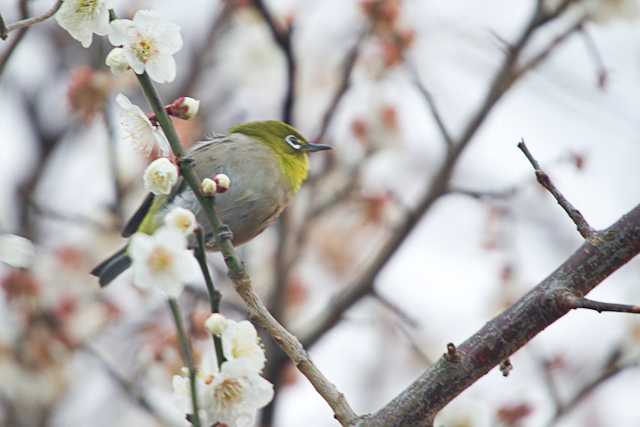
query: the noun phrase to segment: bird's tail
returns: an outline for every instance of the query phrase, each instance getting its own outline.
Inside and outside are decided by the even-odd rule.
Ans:
[[[127,254],[127,246],[125,246],[95,267],[91,272],[91,274],[99,278],[100,287],[104,287],[114,280],[117,276],[130,267],[132,262],[130,257]]]

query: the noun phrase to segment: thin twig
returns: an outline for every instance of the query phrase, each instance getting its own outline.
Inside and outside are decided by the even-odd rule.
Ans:
[[[621,364],[617,364],[604,368],[600,374],[595,377],[582,386],[569,400],[559,407],[556,410],[551,420],[548,422],[547,427],[551,427],[558,423],[560,420],[581,403],[596,389],[604,383],[621,373],[627,370],[636,368],[640,366],[640,360],[635,360]]]
[[[24,37],[29,27],[20,28],[14,38],[10,41],[8,45],[0,57],[0,74],[1,76],[9,60]],[[23,18],[27,18],[29,14],[29,9],[27,0],[20,0],[19,5],[20,16]]]
[[[597,311],[598,313],[607,312],[634,313],[640,313],[640,305],[631,305],[611,303],[601,302],[588,299],[583,297],[579,297],[571,295],[567,295],[565,299],[566,302],[571,309],[587,309]]]
[[[573,206],[555,186],[547,174],[542,169],[525,144],[524,140],[522,140],[516,145],[524,154],[531,164],[535,172],[537,181],[546,189],[550,192],[557,202],[565,211],[576,226],[578,231],[583,238],[587,239],[593,236],[595,232],[578,209]]]
[[[544,60],[573,34],[581,30],[586,19],[584,16],[575,22],[564,31],[558,35],[537,54],[515,70],[513,74],[514,79],[517,79],[529,71],[539,66]]]
[[[6,25],[6,31],[2,34],[0,34],[0,38],[4,40],[7,38],[7,34],[13,31],[27,28],[33,25],[43,21],[49,18],[55,14],[61,6],[64,0],[57,0],[56,2],[47,12],[40,16],[23,19],[12,24]]]
[[[168,302],[173,319],[175,324],[183,362],[188,370],[190,385],[192,408],[192,413],[189,419],[194,427],[201,427],[202,425],[200,419],[198,407],[196,376],[196,371],[194,365],[192,352],[189,340],[185,332],[179,307],[176,300],[173,298],[169,298]]]
[[[362,32],[345,58],[339,85],[323,116],[320,128],[314,140],[317,142],[322,142],[334,118],[339,105],[350,87],[352,74],[359,55],[360,47],[368,32],[368,30]]]
[[[409,326],[413,328],[418,328],[420,325],[418,321],[414,317],[409,314],[397,304],[389,299],[385,296],[375,289],[373,289],[371,295],[383,306],[393,313],[403,322]]]
[[[588,52],[592,59],[596,68],[597,74],[597,81],[599,89],[606,89],[608,81],[608,71],[601,54],[590,32],[583,25],[580,29],[580,33],[582,40],[583,40]]]
[[[206,284],[209,302],[212,313],[219,313],[220,311],[221,294],[215,287],[209,269],[206,257],[206,248],[203,230],[199,227],[195,230],[196,244],[194,251],[195,257],[201,269]],[[212,337],[216,354],[216,358],[218,366],[220,370],[225,360],[221,338],[212,334]]]
[[[454,145],[454,141],[447,128],[430,91],[426,87],[421,80],[416,69],[410,65],[406,65],[412,77],[415,86],[426,101],[432,116],[439,130],[444,141],[449,149]]]
[[[145,396],[140,391],[136,389],[135,384],[131,382],[119,373],[93,348],[87,344],[83,344],[80,349],[90,355],[99,363],[107,374],[129,398],[147,413],[161,423],[162,421],[161,417]]]
[[[254,0],[253,4],[263,18],[269,29],[275,42],[281,50],[285,57],[287,76],[286,77],[287,86],[283,104],[281,117],[284,122],[288,123],[292,123],[296,86],[296,71],[297,65],[293,53],[291,40],[292,26],[287,29],[280,29],[274,18],[262,0]]]

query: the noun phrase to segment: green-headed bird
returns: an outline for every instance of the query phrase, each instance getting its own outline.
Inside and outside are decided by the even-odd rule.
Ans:
[[[231,179],[232,186],[227,192],[216,195],[216,210],[222,222],[230,228],[233,245],[240,245],[252,239],[274,222],[288,204],[308,176],[308,153],[330,149],[330,146],[310,143],[293,127],[283,122],[273,120],[251,122],[238,125],[230,129],[227,134],[214,136],[193,146],[185,156],[191,160],[196,175],[201,179],[223,173]],[[123,237],[128,237],[137,232],[151,234],[163,225],[164,217],[173,207],[182,207],[192,211],[203,229],[208,250],[216,250],[215,240],[210,226],[194,194],[181,177],[168,195],[154,195],[150,193],[126,225],[122,233]],[[131,265],[126,246],[93,269],[91,273],[99,278],[100,285],[105,286]]]

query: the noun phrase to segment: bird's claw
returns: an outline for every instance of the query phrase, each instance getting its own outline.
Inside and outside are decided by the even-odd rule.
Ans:
[[[179,168],[182,169],[186,167],[191,167],[195,162],[193,158],[189,157],[182,157],[179,161]]]
[[[233,233],[229,227],[225,224],[223,224],[219,227],[217,235],[218,241],[231,240],[233,240]]]

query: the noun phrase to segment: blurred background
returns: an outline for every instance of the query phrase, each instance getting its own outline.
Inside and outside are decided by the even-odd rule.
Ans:
[[[444,193],[431,205],[372,283],[324,330],[317,329],[349,289],[360,282],[381,251],[432,186],[448,149],[429,102],[434,102],[451,139],[457,142],[485,104],[490,84],[533,13],[535,0],[446,1],[406,0],[274,0],[264,2],[279,30],[289,32],[295,75],[287,75],[286,56],[251,1],[192,0],[188,2],[114,1],[119,16],[132,16],[137,9],[151,8],[181,26],[185,45],[177,55],[177,81],[158,87],[165,102],[184,95],[202,100],[198,120],[175,122],[185,146],[243,120],[282,118],[285,95],[293,88],[290,121],[312,140],[334,145],[332,156],[314,159],[310,180],[282,220],[240,250],[255,284],[278,318],[306,342],[317,365],[344,392],[358,413],[374,412],[400,392],[444,352],[448,342],[460,343],[553,271],[582,243],[567,215],[536,182],[530,166],[515,144],[522,138],[564,194],[597,229],[607,227],[640,201],[640,31],[635,1],[601,1],[592,19],[578,27],[582,4],[570,8],[535,33],[522,50],[516,65],[530,65],[502,96],[468,141]],[[29,29],[7,62],[5,52],[14,35],[0,44],[0,135],[0,232],[29,238],[35,248],[34,260],[22,269],[0,264],[0,424],[6,426],[187,426],[171,395],[171,376],[182,366],[169,313],[161,294],[134,289],[127,273],[104,291],[87,271],[123,243],[119,229],[144,197],[141,175],[148,160],[121,140],[112,100],[121,91],[146,110],[147,106],[133,75],[113,76],[103,64],[110,45],[99,37],[85,50],[51,19]],[[513,371],[505,379],[496,368],[443,410],[435,424],[450,427],[527,426],[639,426],[639,369],[622,369],[602,381],[606,369],[640,360],[640,319],[626,314],[598,314],[587,310],[569,313],[512,356]],[[256,425],[284,427],[337,425],[327,405],[264,336],[269,361],[265,374],[276,386],[276,398]],[[592,292],[595,299],[631,304],[640,303],[640,262],[635,259]],[[203,283],[192,283],[181,298],[199,358],[211,348],[201,322],[210,314]],[[208,255],[223,295],[222,313],[235,319],[245,318],[245,309],[229,284],[220,255]],[[30,16],[44,12],[54,2],[0,0],[0,12],[7,23],[17,21],[26,6]],[[4,237],[5,251],[31,250],[27,241]],[[595,383],[592,393],[580,392]]]

